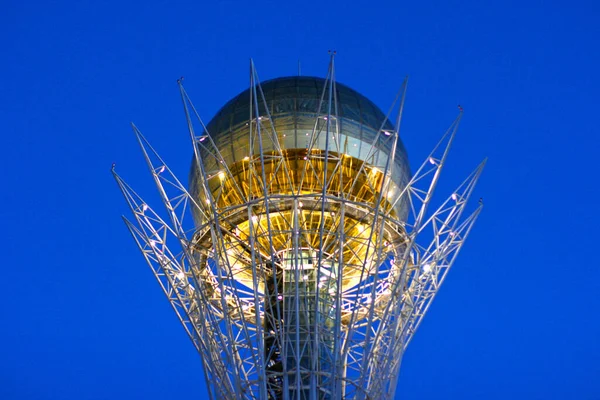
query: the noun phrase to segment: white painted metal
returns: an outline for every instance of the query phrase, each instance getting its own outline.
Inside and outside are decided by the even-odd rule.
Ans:
[[[315,197],[290,190],[280,195],[269,194],[264,160],[274,161],[283,174],[290,174],[270,115],[258,116],[258,104],[265,99],[252,63],[251,70],[250,151],[247,157],[258,162],[247,164],[253,179],[248,184],[261,184],[262,198],[250,198],[238,185],[234,189],[244,202],[239,208],[246,216],[249,226],[247,259],[237,260],[228,255],[236,236],[231,209],[223,209],[209,186],[209,179],[233,179],[232,173],[198,115],[181,83],[179,85],[202,187],[201,198],[192,196],[135,126],[134,131],[166,210],[166,219],[162,217],[134,192],[113,168],[113,174],[133,214],[133,220],[123,219],[201,357],[210,399],[390,399],[394,394],[402,355],[456,258],[482,208],[482,203],[468,216],[463,218],[463,213],[483,168],[484,162],[434,211],[428,214],[434,191],[462,116],[462,111],[407,185],[391,194],[391,166],[395,152],[388,156],[379,197],[369,204],[358,202],[341,193],[335,197],[326,191],[331,178],[324,169],[321,193]],[[327,103],[327,114],[317,118],[309,143],[316,143],[319,135],[325,135],[325,153],[317,156],[335,165],[332,176],[341,168],[343,150],[338,133],[333,55],[321,101]],[[363,239],[367,247],[366,253],[375,263],[371,268],[364,259],[358,285],[343,287],[344,242]],[[273,229],[271,215],[281,200],[290,200],[295,217],[293,225],[289,227],[292,243],[285,252],[277,251],[272,241]],[[309,207],[316,213],[331,215],[337,229],[326,230],[323,217],[318,226],[319,245],[309,249],[302,245],[303,227],[298,218],[300,211]],[[386,137],[396,146],[406,90],[406,80],[398,96],[398,115],[395,132],[383,131],[383,124],[373,143]],[[346,212],[358,209],[363,212],[362,229],[367,235],[348,236]],[[383,208],[384,195],[391,204],[406,202],[411,213],[406,220],[398,219],[389,207]],[[203,159],[207,154],[217,160],[221,171],[206,171]],[[394,243],[384,243],[383,229],[392,229],[401,239]],[[240,265],[251,268],[251,280],[240,283],[238,277]],[[210,238],[211,248],[199,251],[197,239],[202,235]],[[191,209],[202,215],[203,224],[195,227],[191,220]],[[260,248],[255,240],[266,235],[270,240],[269,249]],[[322,243],[337,242],[335,253],[325,251]],[[265,140],[277,151],[267,154],[262,150]],[[317,130],[318,118],[326,118],[325,131]],[[372,144],[367,160],[381,150]],[[268,280],[284,279],[269,290]],[[309,150],[306,174],[314,161]],[[195,134],[195,123],[200,123],[202,136]]]

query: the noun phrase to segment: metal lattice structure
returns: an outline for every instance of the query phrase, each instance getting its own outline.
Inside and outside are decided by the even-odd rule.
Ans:
[[[182,85],[178,82],[194,152],[189,188],[184,186],[136,127],[132,126],[167,212],[155,212],[113,169],[113,174],[128,203],[134,218],[125,222],[202,359],[210,399],[390,399],[394,395],[402,355],[445,278],[481,210],[482,203],[467,217],[462,214],[483,168],[484,162],[433,212],[429,205],[461,118],[462,111],[422,165],[411,175],[399,131],[407,84],[406,79],[386,117],[357,92],[336,83],[333,55],[326,79],[309,78],[261,84],[251,62],[250,89],[230,102],[210,124],[204,125]],[[316,97],[308,86],[322,85]],[[395,126],[388,121],[394,110],[397,114]]]

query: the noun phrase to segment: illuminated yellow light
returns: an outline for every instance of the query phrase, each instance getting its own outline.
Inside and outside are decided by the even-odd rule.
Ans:
[[[367,228],[366,225],[361,224],[357,224],[356,228],[357,228],[359,234],[361,234],[365,232]]]
[[[260,186],[254,184],[254,175],[248,168],[251,160],[260,173],[264,169],[269,181],[277,182],[270,186],[267,194],[290,194],[303,196],[295,198],[295,206],[267,215],[259,209],[251,211],[250,218],[241,217],[226,235],[234,247],[225,253],[232,267],[233,279],[251,287],[253,283],[252,265],[243,255],[241,242],[255,236],[256,246],[266,249],[273,247],[275,253],[288,249],[294,238],[302,233],[308,248],[318,242],[321,223],[325,233],[335,229],[343,211],[331,207],[322,214],[319,206],[314,209],[311,205],[315,200],[311,197],[323,191],[323,179],[325,168],[336,171],[331,181],[327,187],[327,193],[351,198],[371,205],[382,196],[383,203],[390,209],[391,215],[395,215],[390,203],[401,190],[383,178],[383,170],[361,160],[351,152],[356,152],[357,143],[346,143],[346,153],[339,152],[340,169],[328,168],[334,165],[333,161],[326,161],[320,157],[324,150],[312,148],[286,150],[283,155],[289,166],[289,173],[283,168],[278,168],[276,162],[255,164],[256,158],[248,156],[238,156],[236,163],[227,166],[216,163],[222,170],[214,170],[207,194],[198,194],[199,200],[207,203],[206,209],[214,207],[222,211],[229,207],[243,205],[247,198],[260,198],[265,195]],[[374,243],[386,252],[401,239],[397,234],[374,230],[357,215],[345,211],[343,234],[346,239],[340,244],[342,253],[334,256],[343,259],[344,266],[340,272],[339,289],[333,289],[332,294],[342,293],[358,283],[363,269],[371,271],[375,262],[372,248],[365,243]],[[335,282],[337,278],[327,277],[325,273],[318,277],[303,272],[298,278],[302,282],[307,279],[327,292],[332,288],[327,281]],[[198,248],[211,246],[212,242],[209,236],[199,236]],[[265,232],[256,232],[265,229],[269,221],[274,228],[271,244]],[[231,191],[237,182],[242,184],[240,194]],[[294,223],[295,218],[299,219],[300,229],[289,229]],[[305,210],[302,198],[309,199]],[[372,235],[371,242],[364,241]],[[328,236],[328,243],[335,238]],[[310,154],[311,163],[306,163]],[[264,288],[264,283],[259,283],[259,287]],[[352,144],[356,147],[351,151]],[[375,296],[372,301],[377,301]]]

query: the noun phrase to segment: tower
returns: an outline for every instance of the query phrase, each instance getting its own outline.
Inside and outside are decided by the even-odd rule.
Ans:
[[[132,126],[166,210],[162,214],[153,209],[112,169],[135,219],[123,219],[201,357],[209,393],[212,399],[318,400],[325,399],[390,399],[394,395],[402,355],[478,216],[482,205],[465,218],[462,213],[483,168],[484,162],[437,208],[430,211],[432,196],[462,116],[462,110],[425,162],[412,174],[399,131],[407,84],[406,79],[387,114],[354,90],[336,82],[333,55],[325,78],[289,77],[261,82],[251,62],[249,89],[230,100],[206,126],[179,80],[179,87],[193,149],[189,186],[181,183],[136,127]]]

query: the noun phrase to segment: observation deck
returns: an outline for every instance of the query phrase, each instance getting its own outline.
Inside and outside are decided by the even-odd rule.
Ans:
[[[230,100],[207,125],[200,142],[213,145],[201,148],[205,181],[226,231],[226,236],[231,236],[229,254],[242,282],[251,287],[252,276],[250,263],[241,261],[248,258],[249,248],[242,243],[250,238],[251,224],[257,225],[262,233],[255,236],[258,250],[266,261],[272,252],[278,253],[294,247],[320,249],[328,259],[339,251],[338,237],[326,234],[321,244],[320,223],[326,232],[336,232],[342,208],[345,228],[343,287],[347,288],[357,284],[366,262],[367,269],[373,265],[375,243],[397,243],[403,239],[395,224],[388,225],[380,232],[371,232],[376,207],[388,220],[403,221],[408,211],[405,203],[389,201],[407,184],[411,176],[406,151],[400,140],[394,140],[394,128],[382,111],[363,95],[337,82],[330,94],[326,79],[299,76],[274,79],[261,83],[255,94],[251,87]],[[210,203],[201,186],[199,164],[193,162],[190,177],[190,192],[201,202]],[[196,241],[200,248],[212,248],[211,240],[201,228],[212,219],[196,212],[194,216],[199,230]],[[294,217],[303,234],[298,245],[293,245]]]

